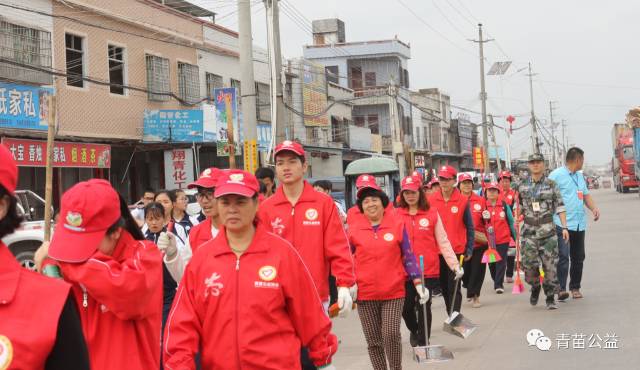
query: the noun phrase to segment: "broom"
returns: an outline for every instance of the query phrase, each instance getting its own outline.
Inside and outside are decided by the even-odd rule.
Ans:
[[[515,212],[515,217],[516,226],[515,224],[516,232],[516,242],[515,240],[516,248],[516,269],[515,273],[516,277],[513,286],[512,290],[512,294],[520,294],[524,292],[525,288],[520,276],[520,258],[521,260],[520,251],[520,231],[519,212],[518,201],[519,195],[517,192],[514,203],[516,205]]]
[[[494,229],[490,222],[491,215],[490,217],[489,211],[485,210],[483,213],[483,218],[485,225],[488,239],[489,243],[489,247],[483,254],[481,261],[481,263],[494,263],[502,260],[499,254],[496,249]]]

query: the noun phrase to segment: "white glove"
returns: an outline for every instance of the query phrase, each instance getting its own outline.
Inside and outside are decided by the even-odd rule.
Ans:
[[[424,304],[429,300],[430,294],[429,290],[426,288],[420,283],[420,284],[415,285],[415,287],[420,298],[419,300],[420,304]]]
[[[462,266],[458,266],[454,272],[455,272],[455,278],[456,280],[460,280],[464,275],[464,270]]]
[[[352,298],[352,302],[356,302],[357,300],[358,289],[357,284],[355,284],[349,288],[351,297]]]
[[[177,245],[175,236],[170,232],[162,232],[158,238],[157,243],[158,249],[165,254],[168,260],[173,259],[177,252]]]
[[[338,298],[337,302],[340,309],[339,316],[343,318],[347,317],[352,310],[353,300],[350,292],[350,288],[344,287],[338,287]]]

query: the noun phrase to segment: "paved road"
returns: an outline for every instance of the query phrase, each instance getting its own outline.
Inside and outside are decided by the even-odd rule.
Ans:
[[[402,322],[403,352],[403,369],[492,369],[625,369],[640,368],[640,290],[637,285],[640,280],[640,200],[637,193],[621,195],[612,190],[595,190],[593,194],[602,212],[602,219],[589,225],[586,241],[586,258],[582,292],[586,298],[560,304],[558,311],[545,310],[543,294],[537,307],[529,305],[529,286],[526,293],[519,295],[510,295],[511,285],[505,286],[508,294],[497,295],[493,292],[491,278],[487,272],[481,299],[483,307],[474,310],[465,300],[461,311],[481,327],[469,338],[464,340],[442,332],[441,324],[445,318],[444,302],[439,296],[433,304],[434,320],[432,343],[444,345],[454,352],[455,358],[452,362],[435,365],[419,365],[413,362],[411,348],[408,342],[408,333]],[[334,330],[342,342],[339,351],[333,362],[339,370],[372,369],[357,313],[346,319],[334,320]],[[614,332],[619,338],[618,349],[573,349],[573,341],[569,341],[569,349],[557,349],[559,334],[577,335],[582,333],[588,338],[592,334],[599,334],[604,348],[605,334]],[[525,339],[526,332],[534,328],[542,330],[552,341],[553,347],[547,353],[528,346]]]

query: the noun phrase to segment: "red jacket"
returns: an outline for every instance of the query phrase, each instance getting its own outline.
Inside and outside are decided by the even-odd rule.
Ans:
[[[370,223],[360,222],[348,226],[349,241],[354,251],[355,270],[357,279],[359,300],[385,300],[401,298],[405,296],[405,286],[406,274],[402,259],[401,244],[403,240],[404,223],[402,219],[396,218],[393,214],[385,212],[383,219],[376,232]]]
[[[406,229],[414,254],[418,260],[421,254],[424,256],[424,276],[428,278],[438,277],[440,273],[439,249],[435,233],[435,225],[437,224],[438,214],[435,208],[431,207],[428,211],[419,210],[415,215],[410,215],[408,209],[402,208],[396,209],[396,213],[404,221],[405,231]]]
[[[163,291],[162,276],[162,257],[156,246],[152,242],[136,240],[124,229],[111,257],[97,251],[87,262],[78,264],[59,262],[63,278],[72,284],[72,289],[78,308],[90,359],[91,370],[108,369],[146,370],[159,368],[161,320]]]
[[[485,223],[482,217],[482,213],[486,208],[486,199],[478,195],[473,191],[469,199],[469,203],[474,225],[474,229],[475,231],[486,235]],[[474,240],[474,248],[478,248],[482,247],[487,246],[487,243],[481,243]]]
[[[192,228],[189,234],[189,243],[193,254],[195,254],[195,251],[203,244],[214,238],[211,231],[212,227],[212,219],[208,217],[205,220]]]
[[[516,191],[513,189],[511,189],[507,192],[501,191],[500,198],[498,199],[504,201],[507,205],[513,208],[514,201],[516,196]]]
[[[508,244],[511,239],[511,233],[508,221],[504,204],[501,200],[498,200],[495,206],[491,206],[489,202],[487,202],[487,210],[491,213],[491,217],[490,224],[494,227],[495,240],[496,244]]]
[[[327,300],[329,296],[328,278],[329,274],[329,263],[331,268],[331,274],[336,277],[338,286],[349,287],[355,283],[353,264],[346,235],[336,206],[332,198],[325,194],[314,190],[312,186],[305,181],[303,191],[295,206],[291,204],[284,194],[282,186],[277,189],[275,194],[267,199],[260,205],[259,218],[269,230],[290,242],[298,251],[310,271],[322,300]]]
[[[468,199],[462,195],[458,189],[454,189],[449,201],[445,201],[441,191],[434,192],[429,198],[429,202],[432,207],[436,208],[440,216],[454,251],[457,254],[464,254],[467,241],[466,227],[464,221],[464,214],[465,210],[468,205]]]
[[[198,351],[202,357],[202,369],[300,369],[300,346],[309,347],[311,358],[317,366],[328,364],[337,349],[337,338],[330,333],[331,323],[320,301],[308,270],[297,252],[287,241],[267,231],[265,227],[259,225],[251,244],[239,259],[231,250],[223,227],[215,239],[201,246],[188,265],[181,282],[165,329],[164,340],[164,365],[167,370],[195,370],[193,358]]]
[[[22,268],[6,246],[0,242],[0,369],[18,369],[41,370],[45,368],[46,361],[56,341],[59,318],[70,291],[70,285],[58,279],[53,279],[34,273]]]

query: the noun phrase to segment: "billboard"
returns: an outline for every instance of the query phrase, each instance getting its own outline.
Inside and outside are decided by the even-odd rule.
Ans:
[[[303,69],[302,88],[303,102],[304,126],[325,127],[329,126],[329,121],[327,115],[324,111],[327,107],[327,85],[325,71],[324,67],[305,60],[301,63]]]
[[[203,131],[203,110],[145,110],[143,121],[143,142],[202,142],[204,134]]]
[[[165,187],[168,189],[185,189],[189,183],[194,182],[194,166],[193,153],[191,148],[184,149],[174,149],[164,151],[165,181]]]
[[[239,121],[237,97],[237,92],[236,88],[217,88],[213,90],[215,114],[216,137],[218,142],[228,142],[228,129],[231,124],[233,128],[234,141],[238,142],[239,126]]]
[[[46,131],[48,123],[49,99],[54,95],[54,89],[48,88],[2,83],[0,83],[0,128],[23,129]]]

